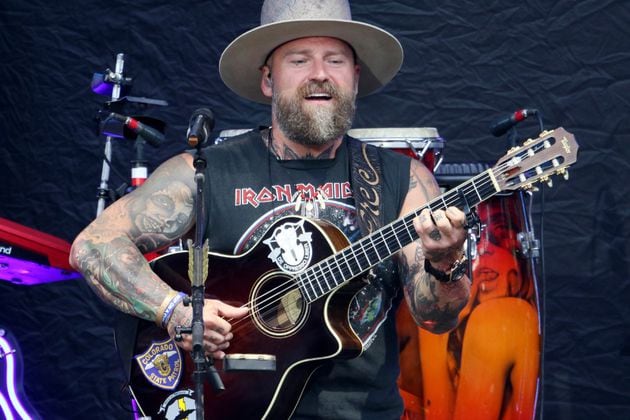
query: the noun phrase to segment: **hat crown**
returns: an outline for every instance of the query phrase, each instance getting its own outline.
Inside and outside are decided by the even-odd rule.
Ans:
[[[319,19],[330,20],[352,20],[349,2],[346,0],[265,0],[261,12],[261,25],[269,24],[281,21],[287,21],[305,19],[310,19],[315,20]]]

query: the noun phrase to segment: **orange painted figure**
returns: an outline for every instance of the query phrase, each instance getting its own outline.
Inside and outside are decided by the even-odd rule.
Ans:
[[[480,236],[477,248],[479,256],[473,261],[473,283],[469,303],[461,313],[459,326],[450,333],[435,335],[419,329],[419,342],[422,382],[422,417],[428,420],[473,419],[533,419],[535,412],[537,391],[539,383],[540,347],[540,330],[533,271],[529,260],[523,256],[518,245],[517,234],[525,230],[517,194],[507,197],[498,197],[479,206],[478,210],[481,221],[486,225]]]

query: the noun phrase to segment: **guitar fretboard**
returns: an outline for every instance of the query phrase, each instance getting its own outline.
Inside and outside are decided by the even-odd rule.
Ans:
[[[297,281],[303,296],[309,303],[321,297],[391,256],[407,245],[419,238],[413,226],[413,220],[425,209],[429,209],[431,212],[453,206],[463,209],[470,208],[491,197],[501,191],[494,179],[493,169],[488,170],[467,181],[459,186],[434,199],[422,207],[403,217],[379,229],[336,254],[329,257],[310,267],[297,277]]]

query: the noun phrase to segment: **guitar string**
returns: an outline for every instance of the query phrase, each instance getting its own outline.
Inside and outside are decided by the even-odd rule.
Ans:
[[[414,219],[423,209],[428,208],[431,212],[441,207],[435,205],[441,202],[445,207],[457,203],[460,197],[455,195],[445,200],[443,196],[437,197],[422,207],[380,229],[382,241],[377,239],[374,245],[373,234],[363,238],[359,241],[335,254],[324,259],[290,280],[254,298],[244,306],[254,308],[259,317],[264,317],[275,311],[277,302],[288,293],[300,289],[300,285],[306,286],[306,280],[314,292],[312,275],[308,272],[314,272],[319,266],[321,274],[326,275],[334,274],[335,268],[331,269],[330,262],[336,258],[343,258],[351,275],[348,281],[366,271],[369,267],[359,272],[354,273],[348,261],[349,256],[341,256],[356,248],[365,248],[364,244],[370,241],[378,256],[382,254],[389,256],[393,254],[388,250],[387,242],[400,236],[402,232],[407,231],[413,242],[417,237],[411,236],[410,226],[413,222],[405,219]],[[487,171],[479,175],[482,182],[477,185],[474,178],[463,183],[457,190],[463,190],[464,194],[475,192],[479,189],[493,184],[492,179],[483,179]],[[233,323],[233,332],[239,331],[238,326],[253,315],[249,314]],[[341,284],[338,284],[323,294],[330,292]],[[339,274],[343,274],[341,267],[337,264]],[[495,170],[495,174],[501,171],[499,165]],[[372,266],[370,259],[366,255],[367,262]],[[328,264],[328,269],[321,268],[324,264]],[[358,262],[356,253],[353,258]]]
[[[370,235],[347,247],[339,252],[324,259],[288,281],[254,298],[244,306],[256,307],[256,313],[263,318],[277,310],[277,303],[288,293],[300,289],[301,284],[305,290],[307,281],[315,293],[316,289],[312,286],[314,282],[310,275],[315,276],[315,283],[317,283],[315,270],[319,267],[320,272],[325,276],[334,275],[335,270],[331,266],[330,262],[351,251],[356,263],[361,264],[354,252],[355,248],[366,248],[359,246],[364,242],[372,241],[372,247],[378,256],[382,250],[389,257],[400,250],[400,246],[394,253],[390,252],[387,242],[393,239],[398,240],[399,235],[405,230],[412,240],[418,239],[416,234],[412,237],[410,227],[414,218],[427,207],[431,212],[442,207],[434,207],[441,201],[444,208],[456,203],[460,200],[460,195],[448,194],[452,196],[445,199],[443,195],[435,198],[422,207],[395,221],[378,230],[381,234],[382,241],[378,240],[375,246],[373,239],[374,235]],[[455,191],[461,191],[465,194],[475,192],[479,197],[479,189],[494,185],[494,180],[488,174],[488,169],[478,176],[464,182]],[[323,296],[342,284],[363,273],[376,264],[371,263],[370,259],[365,255],[370,266],[360,272],[353,273],[347,256],[342,256],[352,276],[313,299],[309,303]],[[495,177],[505,169],[513,165],[508,161],[493,168],[489,169]],[[254,315],[250,308],[250,314],[234,322],[233,327],[233,332],[241,331],[240,325]],[[343,271],[337,262],[338,273],[344,277]],[[287,304],[295,304],[301,296]],[[520,152],[520,155],[527,155],[527,149]],[[497,190],[484,199],[486,199],[497,193]],[[321,268],[327,263],[328,269]],[[479,184],[474,181],[480,177]],[[387,237],[383,232],[387,230]],[[541,145],[537,144],[531,149]],[[305,291],[308,299],[308,291]],[[322,285],[319,289],[323,291]]]

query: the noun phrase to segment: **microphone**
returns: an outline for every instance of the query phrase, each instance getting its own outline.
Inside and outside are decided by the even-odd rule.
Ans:
[[[490,131],[494,136],[498,137],[504,134],[513,127],[520,122],[527,118],[531,115],[537,115],[539,110],[533,109],[520,109],[507,117],[500,117],[494,120],[490,125]]]
[[[187,138],[188,144],[192,147],[203,147],[209,139],[212,130],[214,126],[214,117],[212,111],[206,108],[200,108],[194,111],[190,119],[187,134]]]
[[[110,113],[109,117],[122,122],[124,126],[134,133],[141,137],[149,144],[155,147],[159,146],[165,140],[165,136],[161,132],[154,128],[140,122],[134,118],[114,113]]]

